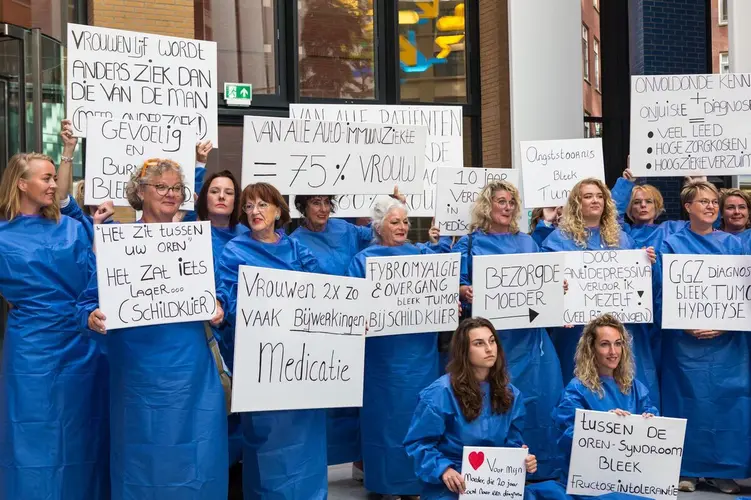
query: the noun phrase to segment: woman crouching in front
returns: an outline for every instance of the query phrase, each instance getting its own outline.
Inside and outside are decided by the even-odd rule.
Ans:
[[[492,323],[484,318],[471,318],[462,322],[453,336],[450,347],[451,359],[447,367],[447,373],[421,392],[412,422],[404,442],[408,455],[413,458],[416,473],[422,485],[421,500],[454,500],[466,490],[461,468],[464,446],[502,447],[525,447],[522,435],[525,411],[521,393],[510,383],[504,352]],[[535,455],[528,455],[525,462],[527,473],[534,473],[538,467]]]

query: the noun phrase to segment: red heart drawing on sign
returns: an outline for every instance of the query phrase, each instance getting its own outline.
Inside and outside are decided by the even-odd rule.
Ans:
[[[472,467],[476,470],[481,466],[484,461],[484,453],[480,451],[481,452],[471,452],[468,457],[469,462]]]

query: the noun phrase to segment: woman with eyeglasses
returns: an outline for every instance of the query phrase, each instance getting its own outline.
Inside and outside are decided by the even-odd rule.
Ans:
[[[560,363],[548,334],[544,328],[526,328],[509,330],[497,330],[497,336],[503,346],[507,359],[512,382],[521,391],[526,409],[524,432],[525,440],[536,452],[539,463],[538,471],[533,479],[555,479],[561,466],[561,456],[553,445],[554,433],[550,415],[563,388]],[[521,203],[518,188],[505,181],[495,181],[487,184],[479,194],[471,212],[470,234],[461,238],[454,246],[454,251],[461,253],[461,264],[460,295],[464,308],[469,310],[473,301],[472,273],[474,256],[501,255],[524,253],[536,253],[540,251],[532,237],[520,231],[518,225]]]
[[[420,500],[456,500],[467,490],[461,468],[464,446],[524,448],[525,406],[522,393],[511,382],[502,344],[492,323],[485,318],[470,318],[461,322],[451,339],[451,359],[447,372],[422,391],[404,442],[407,453],[414,461],[414,468],[421,484]],[[519,467],[524,466],[530,475],[537,471],[537,458],[530,453]]]
[[[592,178],[579,181],[571,191],[559,226],[543,243],[543,251],[628,250],[638,248],[634,242],[622,229],[617,220],[617,211],[610,192],[602,181]],[[659,401],[659,390],[653,345],[654,328],[649,324],[641,325],[628,325],[634,336],[634,348],[637,378],[649,388],[655,400]],[[550,328],[549,331],[560,360],[564,380],[570,380],[573,375],[574,359],[577,344],[583,330],[582,325],[571,328]],[[646,251],[652,263],[656,262],[656,255],[653,247],[647,247]]]
[[[155,498],[162,500],[212,500],[228,497],[228,462],[226,404],[217,369],[208,345],[203,322],[193,322],[131,327],[108,332],[106,317],[99,308],[97,276],[94,272],[88,287],[78,299],[79,328],[92,335],[104,335],[110,366],[110,408],[112,500]],[[128,200],[134,209],[143,211],[142,224],[171,223],[187,193],[181,167],[171,160],[153,159],[145,162],[141,170],[133,174],[126,187]],[[223,312],[218,302],[211,324],[218,325],[223,321]]]
[[[566,387],[560,400],[553,413],[553,420],[559,432],[557,440],[567,465],[562,472],[562,480],[566,482],[575,425],[576,410],[580,409],[614,413],[619,416],[640,415],[649,418],[660,414],[652,402],[647,387],[635,378],[634,356],[631,336],[622,323],[613,314],[604,314],[589,322],[584,329],[576,348],[574,377]]]
[[[371,337],[366,340],[363,404],[360,414],[365,489],[384,496],[400,496],[404,499],[412,498],[420,494],[420,483],[415,475],[412,461],[408,456],[402,443],[410,424],[420,391],[432,383],[439,375],[436,332],[415,334]],[[347,275],[365,279],[367,258],[427,254],[434,253],[426,245],[410,243],[407,238],[410,226],[407,206],[400,200],[389,198],[377,202],[373,210],[372,224],[375,238],[374,244],[355,255],[349,267]]]
[[[241,422],[243,437],[243,491],[245,499],[269,498],[280,499],[325,499],[327,494],[326,429],[326,412],[322,409],[241,413]],[[266,182],[247,185],[239,198],[244,211],[239,220],[251,230],[226,244],[219,262],[217,294],[226,311],[226,318],[232,328],[223,330],[221,342],[225,359],[233,359],[237,308],[238,276],[239,266],[243,265],[302,272],[321,273],[320,265],[308,248],[280,231],[290,220],[289,208],[279,191]]]
[[[739,493],[740,489],[733,479],[750,477],[751,469],[749,450],[751,446],[751,389],[748,333],[710,329],[696,329],[687,331],[662,330],[662,413],[666,416],[688,419],[682,464],[682,475],[679,487],[680,491],[694,491],[699,478],[705,478],[708,484],[727,494]],[[689,226],[665,238],[661,248],[661,254],[746,255],[740,238],[722,231],[714,231],[713,226],[719,210],[719,193],[713,184],[703,181],[688,184],[681,192],[681,201],[689,216]],[[658,284],[662,276],[675,270],[660,268]]]
[[[54,163],[50,157],[36,153],[19,153],[10,158],[0,183],[0,294],[8,305],[0,367],[0,498],[32,500],[109,500],[108,435],[107,407],[106,360],[93,340],[79,333],[75,318],[77,297],[85,288],[94,265],[90,239],[81,224],[59,213]]]

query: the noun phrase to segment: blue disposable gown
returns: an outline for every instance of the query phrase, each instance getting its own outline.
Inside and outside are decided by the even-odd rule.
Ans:
[[[664,416],[688,418],[681,475],[694,477],[727,478],[744,478],[749,476],[751,440],[751,389],[748,333],[727,332],[713,339],[697,339],[686,332],[678,330],[662,330],[662,409]],[[740,255],[745,253],[739,238],[718,230],[705,236],[694,233],[687,227],[665,239],[661,250],[661,254],[687,254]]]
[[[366,339],[363,406],[361,410],[361,437],[366,489],[374,493],[397,495],[419,495],[420,485],[415,475],[412,459],[405,452],[403,441],[408,429],[421,391],[438,378],[437,334],[433,333],[414,334],[376,337]],[[363,250],[354,257],[348,271],[349,276],[365,278],[366,273],[366,258],[426,254],[434,253],[424,245],[405,244],[391,247],[375,245]]]
[[[633,346],[636,368],[636,378],[646,385],[654,396],[656,402],[659,401],[659,389],[655,359],[652,349],[655,332],[651,324],[628,324],[627,327],[633,338]],[[577,343],[583,331],[583,326],[579,325],[572,328],[550,328],[549,330],[560,360],[564,380],[569,380],[573,377],[574,361]],[[547,251],[580,251],[584,250],[557,228],[545,241],[542,250]],[[599,228],[590,230],[586,250],[602,250],[607,248],[601,241]],[[632,239],[622,231],[619,245],[614,249],[623,250],[636,248]]]
[[[312,231],[303,226],[298,227],[289,237],[298,241],[308,248],[316,256],[322,273],[340,276],[346,275],[347,269],[354,255],[368,246],[373,239],[372,227],[357,226],[343,220],[330,218],[323,231]],[[359,408],[334,408],[327,410],[327,464],[332,465],[359,461],[361,457],[360,438]]]
[[[556,228],[552,223],[541,220],[538,222],[531,235],[532,238],[538,246],[542,246],[543,243],[547,238]]]
[[[524,432],[526,443],[538,458],[538,471],[530,479],[550,479],[558,476],[562,458],[557,448],[552,444],[555,436],[554,427],[550,419],[550,415],[557,402],[563,387],[560,364],[554,347],[545,329],[541,328],[526,328],[528,329],[498,330],[497,334],[503,347],[511,376],[512,383],[521,390],[526,408]],[[529,235],[523,233],[511,234],[487,234],[476,230],[472,235],[472,256],[513,254],[520,253],[539,253],[538,246]],[[461,285],[471,285],[471,278],[469,274],[468,237],[465,236],[455,244],[454,250],[462,254]]]
[[[525,444],[522,434],[524,428],[525,408],[521,392],[512,385],[508,386],[513,392],[513,404],[504,414],[492,413],[490,401],[490,385],[486,382],[481,383],[483,403],[480,415],[470,423],[464,416],[451,386],[450,375],[446,374],[440,377],[419,394],[419,401],[404,441],[406,452],[414,461],[414,470],[421,484],[420,500],[457,500],[458,496],[447,489],[440,476],[449,468],[461,473],[464,446],[497,447],[507,447],[518,448]],[[530,447],[530,453],[536,452]]]
[[[201,191],[203,184],[205,178],[206,172],[205,164],[197,162],[194,173],[194,191],[196,195]],[[183,218],[183,222],[192,222],[198,220],[197,213],[195,210],[186,212]],[[215,258],[219,258],[216,255]]]
[[[63,215],[59,223],[36,216],[20,216],[11,221],[0,220],[0,293],[11,305],[5,330],[0,375],[0,498],[24,500],[103,500],[109,498],[109,485],[106,359],[91,338],[79,334],[75,318],[77,296],[84,288],[94,265],[90,240],[81,224]]]
[[[313,409],[309,410],[293,410],[241,413],[241,421],[243,436],[243,490],[245,499],[293,500],[300,499],[318,500],[327,498],[326,427],[326,410]],[[219,264],[217,294],[225,309],[225,317],[234,327],[237,308],[238,269],[240,265],[244,265],[294,271],[320,273],[320,269],[316,259],[304,245],[281,234],[278,243],[266,243],[255,240],[248,233],[232,240],[226,245]],[[228,336],[222,339],[225,359],[234,359],[234,328],[222,331]]]
[[[228,450],[226,405],[216,366],[208,346],[202,321],[126,328],[109,331],[105,337],[110,365],[111,461],[112,500],[214,500],[228,495]],[[80,329],[95,337],[99,334],[87,328],[89,314],[98,307],[98,284],[95,272],[87,288],[78,299],[78,319]]]
[[[566,387],[561,398],[560,402],[553,412],[553,419],[558,431],[558,446],[566,458],[566,464],[569,464],[575,424],[576,408],[587,410],[607,412],[614,409],[621,409],[634,414],[651,413],[655,415],[659,415],[658,411],[650,399],[648,388],[638,380],[634,380],[630,391],[627,395],[621,391],[613,377],[600,376],[603,392],[603,397],[587,387],[577,378],[573,378]],[[564,482],[568,479],[568,467],[566,466],[561,477]],[[688,432],[685,440],[691,439]]]
[[[93,242],[94,236],[94,228],[93,230],[94,223],[93,218],[88,213],[81,209],[73,197],[69,195],[67,206],[61,208],[61,214],[65,215],[79,222],[83,227],[87,235],[90,242]],[[110,218],[103,222],[106,224],[115,223],[114,219]]]
[[[426,246],[431,249],[435,253],[451,253],[453,244],[453,237],[449,236],[440,236],[436,243],[427,243]]]

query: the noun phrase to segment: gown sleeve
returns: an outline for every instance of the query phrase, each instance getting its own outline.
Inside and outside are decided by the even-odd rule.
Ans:
[[[241,260],[237,254],[232,248],[231,245],[227,245],[218,260],[219,264],[216,273],[217,298],[222,306],[227,327],[221,329],[217,328],[213,330],[218,337],[218,342],[223,359],[234,360],[234,342],[236,319],[237,303],[238,281],[238,271]]]
[[[317,259],[310,251],[307,247],[295,241],[293,243],[296,247],[298,260],[300,261],[301,268],[304,272],[315,273],[322,273]]]
[[[538,246],[542,247],[543,243],[551,233],[555,230],[555,226],[548,222],[540,220],[537,224],[532,233],[531,236]]]
[[[205,164],[198,162],[196,162],[194,177],[194,192],[196,195],[201,191],[206,172]],[[190,222],[197,221],[197,212],[194,210],[185,213],[183,220],[185,222]]]
[[[347,276],[359,278],[365,278],[366,275],[365,270],[365,266],[366,256],[360,253],[354,256],[351,262],[347,271]]]
[[[441,412],[426,401],[421,396],[405,439],[404,444],[406,452],[414,461],[415,473],[420,480],[426,483],[438,484],[442,482],[441,475],[454,464],[438,450],[437,446],[446,429],[445,421]]]
[[[99,307],[98,296],[98,284],[96,272],[94,270],[91,274],[87,287],[79,296],[77,302],[77,318],[79,329],[82,333],[89,335],[95,338],[101,334],[88,328],[88,319],[91,313]]]
[[[358,245],[357,252],[361,251],[368,247],[372,242],[374,237],[373,232],[372,225],[370,224],[366,226],[358,226],[353,224],[352,226],[354,227],[356,232]]]
[[[563,452],[566,456],[570,455],[575,425],[576,408],[586,408],[585,401],[583,396],[578,389],[577,385],[570,383],[564,390],[561,400],[558,405],[553,411],[553,419],[555,427],[559,430],[558,444],[559,450]]]
[[[617,209],[619,219],[624,219],[629,208],[628,206],[635,183],[620,176],[617,180],[611,192],[612,197]]]
[[[440,236],[437,243],[428,243],[427,246],[435,253],[443,254],[444,253],[451,253],[451,246],[452,238],[448,236]]]
[[[60,209],[62,215],[65,215],[79,222],[83,227],[88,238],[88,241],[92,242],[94,237],[93,224],[93,220],[88,216],[83,211],[76,202],[72,195],[68,195],[68,204]]]
[[[637,414],[650,413],[656,416],[659,416],[659,410],[652,404],[647,387],[643,384],[636,380],[634,382],[634,389],[637,393],[636,395],[637,399],[636,403],[637,405]]]
[[[519,448],[525,444],[522,433],[525,426],[525,419],[526,411],[521,392],[515,389],[514,394],[514,401],[511,410],[511,422],[506,441],[506,446],[508,447]],[[535,453],[533,449],[531,453]]]
[[[471,277],[469,274],[469,262],[470,256],[468,255],[469,241],[469,235],[467,235],[458,240],[454,245],[452,251],[461,255],[460,272],[460,285],[465,286],[471,285]]]

